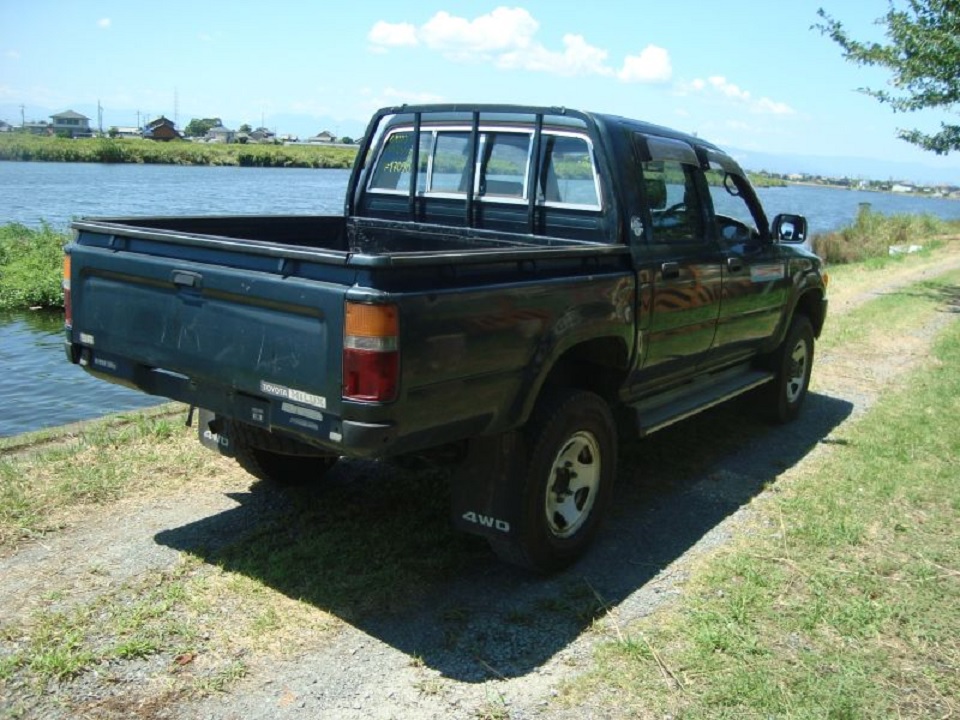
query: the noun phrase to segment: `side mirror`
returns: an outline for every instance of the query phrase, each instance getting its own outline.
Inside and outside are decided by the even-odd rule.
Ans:
[[[794,244],[802,244],[806,241],[808,228],[807,221],[805,217],[801,215],[787,214],[778,214],[774,219],[771,226],[771,233],[773,238],[778,242]]]

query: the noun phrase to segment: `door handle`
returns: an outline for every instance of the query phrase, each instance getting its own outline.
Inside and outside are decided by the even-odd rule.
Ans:
[[[742,259],[735,257],[730,257],[726,259],[727,268],[732,272],[740,272],[743,268],[743,263]]]
[[[680,267],[678,263],[674,262],[664,262],[661,266],[661,274],[664,279],[672,279],[679,278],[680,274]]]

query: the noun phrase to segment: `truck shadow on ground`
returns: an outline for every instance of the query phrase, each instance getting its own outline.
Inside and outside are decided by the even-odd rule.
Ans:
[[[695,545],[723,541],[718,525],[823,442],[838,442],[827,436],[853,412],[850,402],[811,393],[801,417],[789,426],[771,427],[754,418],[747,399],[702,414],[644,440],[621,441],[620,470],[612,512],[594,547],[579,563],[563,573],[545,579],[499,563],[481,540],[453,532],[448,518],[449,474],[436,469],[342,460],[321,485],[282,493],[259,482],[237,497],[238,507],[155,536],[159,543],[252,578],[288,596],[308,602],[401,651],[446,677],[467,683],[526,675],[566,648],[599,617],[614,609],[626,620],[651,611],[674,592],[665,570]]]

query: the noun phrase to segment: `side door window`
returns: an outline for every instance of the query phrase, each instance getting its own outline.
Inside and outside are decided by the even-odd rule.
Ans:
[[[713,206],[719,242],[726,248],[735,248],[758,243],[761,237],[759,229],[765,221],[757,217],[755,209],[751,207],[747,199],[747,191],[744,178],[728,173],[721,168],[711,167],[705,174]]]

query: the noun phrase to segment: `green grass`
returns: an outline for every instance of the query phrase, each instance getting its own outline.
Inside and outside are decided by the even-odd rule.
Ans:
[[[960,508],[960,322],[951,324],[935,347],[933,361],[817,454],[796,470],[779,479],[774,489],[754,504],[755,519],[733,544],[702,562],[694,571],[682,602],[622,630],[622,638],[601,647],[592,676],[564,689],[567,704],[608,707],[611,717],[736,718],[824,718],[951,717],[960,713],[960,552],[956,534]],[[873,323],[874,335],[887,331],[882,321],[917,300],[942,311],[946,292],[955,303],[960,294],[954,280],[921,286],[921,292],[877,301],[842,319],[851,323]],[[866,341],[866,335],[850,335],[846,343]]]
[[[190,480],[192,474],[201,481],[204,474],[212,472],[217,455],[202,451],[195,439],[195,430],[183,428],[180,419],[153,413],[125,415],[128,419],[122,422],[118,418],[87,424],[71,442],[43,444],[45,435],[37,433],[37,449],[21,445],[19,450],[15,439],[0,443],[0,549],[14,547],[27,538],[34,538],[57,529],[69,515],[79,508],[106,504],[126,495],[159,487],[174,488]]]
[[[0,160],[23,161],[121,163],[265,167],[287,167],[329,169],[346,169],[351,167],[357,152],[356,147],[331,147],[307,145],[209,144],[184,141],[162,142],[140,139],[112,139],[108,138],[74,139],[40,137],[13,133],[0,134]]]
[[[918,326],[918,316],[951,300],[960,284],[960,271],[953,271],[942,275],[933,280],[919,282],[882,295],[851,312],[828,317],[824,333],[818,344],[818,351],[831,350],[841,345],[855,345],[864,341],[881,326],[891,339],[908,334]]]
[[[39,229],[32,229],[19,224],[0,225],[0,310],[23,309],[32,307],[53,308],[63,306],[62,279],[63,247],[69,239],[69,235],[54,230],[45,224]]]
[[[96,664],[150,657],[160,652],[168,652],[171,658],[196,646],[202,633],[193,621],[184,622],[178,610],[188,604],[186,594],[189,576],[197,563],[188,560],[172,570],[152,574],[137,586],[127,585],[92,601],[61,609],[54,604],[35,613],[27,626],[0,628],[0,638],[12,641],[13,651],[4,655],[0,669],[0,681],[22,671],[36,685],[41,686],[50,681],[75,677]]]

